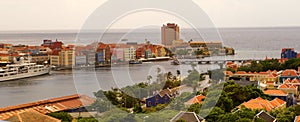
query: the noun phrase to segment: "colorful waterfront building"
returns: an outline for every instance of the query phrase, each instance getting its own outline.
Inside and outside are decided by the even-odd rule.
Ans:
[[[134,47],[130,47],[128,48],[123,48],[124,52],[124,61],[126,61],[135,60],[136,58],[136,49]]]
[[[101,43],[98,45],[98,47],[96,53],[96,62],[100,64],[109,64],[111,60],[111,50],[110,45],[105,44]]]
[[[61,50],[54,50],[50,56],[50,64],[55,66],[66,67],[71,67],[75,66],[75,52],[73,48],[67,47],[65,47]]]

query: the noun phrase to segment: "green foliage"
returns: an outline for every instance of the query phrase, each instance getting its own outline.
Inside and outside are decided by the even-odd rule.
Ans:
[[[234,69],[230,68],[226,68],[226,71],[232,71],[230,72],[235,73],[236,71]]]
[[[206,118],[207,121],[210,122],[214,122],[218,121],[227,122],[235,121],[240,122],[252,122],[252,121],[257,113],[258,113],[258,111],[254,111],[250,109],[244,108],[241,109],[234,112],[231,112],[227,113],[220,108],[217,107],[216,106]],[[260,119],[256,119],[254,120],[260,121]]]
[[[276,71],[287,69],[297,69],[300,65],[300,58],[293,58],[295,59],[290,59],[287,61],[283,63],[279,63],[277,59],[267,60],[261,61],[258,63],[254,61],[251,62],[251,65],[247,66],[241,66],[239,69],[238,67],[238,71],[243,71],[250,72],[248,71],[255,72],[255,71],[258,72],[270,70],[278,70]]]
[[[98,120],[93,117],[88,117],[90,118],[79,118],[78,117],[77,122],[98,122]]]
[[[58,119],[62,121],[63,122],[71,122],[73,118],[72,117],[71,115],[65,112],[57,112],[48,114],[50,116]]]
[[[193,104],[188,108],[189,113],[190,112],[194,112],[198,114],[199,113],[201,108],[201,104],[197,103]]]
[[[281,110],[275,109],[277,110],[273,110],[269,113],[273,116],[276,117],[277,121],[280,122],[288,122],[293,121],[296,115],[299,115],[300,110],[299,112],[300,106],[298,105],[294,106],[291,106],[287,108],[279,109]]]
[[[182,83],[186,85],[194,88],[195,89],[199,86],[199,82],[205,80],[205,77],[202,75],[196,70],[192,70],[188,73],[190,74],[184,79],[183,79]]]
[[[142,109],[140,104],[136,104],[133,110],[135,112],[133,113],[138,113],[142,112]]]
[[[254,99],[258,97],[262,97],[262,98],[270,100],[271,98],[267,95],[264,94],[261,90],[256,87],[258,86],[252,85],[243,87],[231,81],[224,83],[224,86],[222,94],[217,104],[217,106],[221,107],[222,108],[227,112],[231,111],[232,109],[241,104],[244,102],[251,100],[249,99]]]
[[[180,49],[175,52],[177,55],[187,55],[188,53],[188,51],[184,49]]]

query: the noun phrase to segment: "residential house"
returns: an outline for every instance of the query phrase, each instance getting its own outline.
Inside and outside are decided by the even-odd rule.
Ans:
[[[205,119],[199,115],[198,115],[194,112],[186,112],[180,111],[179,113],[170,120],[170,122],[183,122],[181,121],[188,122],[205,122]]]
[[[290,78],[288,79],[294,79],[295,78],[299,79],[299,77],[297,71],[293,69],[287,69],[285,70],[281,73],[281,74],[279,78],[280,83],[283,83],[286,79]]]
[[[197,103],[202,104],[202,103],[205,98],[205,96],[203,95],[198,95],[192,98],[183,104],[188,105],[196,104]]]
[[[298,95],[298,86],[290,84],[287,84],[285,83],[280,85],[279,84],[278,89],[283,91],[287,93],[291,93],[295,95]]]
[[[159,104],[162,104],[169,103],[171,99],[175,97],[175,96],[179,94],[179,88],[174,88],[172,89],[164,89],[160,91],[159,92],[154,94],[154,95],[146,99],[146,105],[147,109],[149,107],[154,107]]]
[[[255,118],[259,118],[264,120],[266,122],[276,122],[276,118],[271,115],[263,110],[262,111],[257,114],[256,114]]]
[[[287,101],[288,99],[288,93],[285,92],[281,90],[266,90],[265,89],[264,94],[270,95],[268,96],[271,96],[272,99],[278,98],[282,100]]]
[[[250,109],[265,109],[266,111],[270,111],[274,109],[276,109],[285,108],[286,106],[286,102],[278,98],[276,98],[271,101],[266,100],[260,97],[257,97],[259,98],[249,100],[249,101],[243,103],[239,106],[237,107],[240,108],[243,106]]]

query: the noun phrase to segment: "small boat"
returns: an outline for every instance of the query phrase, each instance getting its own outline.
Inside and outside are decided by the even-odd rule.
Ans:
[[[140,60],[131,60],[130,59],[129,64],[142,64],[142,61]]]

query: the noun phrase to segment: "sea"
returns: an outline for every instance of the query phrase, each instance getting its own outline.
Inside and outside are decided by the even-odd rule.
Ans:
[[[147,76],[151,75],[153,77],[150,82],[156,82],[156,78],[158,67],[163,72],[171,72],[175,75],[177,70],[181,71],[181,75],[187,75],[188,70],[193,68],[189,65],[180,65],[176,66],[172,65],[170,61],[165,61],[161,62],[149,62],[137,65],[124,65],[107,68],[95,68],[75,70],[52,71],[50,75],[47,75],[12,81],[6,82],[0,82],[0,108],[31,102],[52,98],[75,94],[85,94],[93,97],[93,92],[97,92],[99,90],[108,90],[112,88],[120,88],[142,82],[149,82]],[[236,55],[223,57],[223,56],[216,58],[239,59],[253,59],[280,58],[281,48],[295,48],[296,51],[300,52],[300,27],[269,27],[267,28],[219,28],[218,31],[219,40],[207,40],[203,39],[202,35],[189,29],[181,29],[180,33],[180,37],[186,41],[222,41],[225,46],[234,48],[236,52]],[[58,40],[63,42],[66,45],[70,44],[83,45],[89,44],[94,42],[115,43],[121,43],[132,42],[143,43],[147,41],[154,43],[160,44],[161,36],[159,29],[139,29],[137,30],[115,30],[111,32],[102,33],[92,32],[80,34],[80,31],[69,30],[33,31],[0,31],[0,43],[20,44],[31,45],[41,45],[44,39]],[[209,70],[218,68],[219,66],[206,64],[208,65],[197,65],[196,69],[200,72],[205,72]]]

